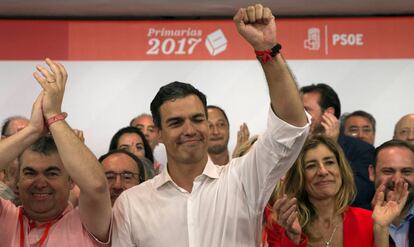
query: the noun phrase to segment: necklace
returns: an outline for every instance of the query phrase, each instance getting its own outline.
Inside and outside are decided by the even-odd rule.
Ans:
[[[339,223],[337,223],[334,228],[328,241],[324,241],[325,245],[325,247],[330,247],[331,245],[332,240],[337,228],[338,224]]]

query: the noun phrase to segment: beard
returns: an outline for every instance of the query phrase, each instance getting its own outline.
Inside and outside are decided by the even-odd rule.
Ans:
[[[314,118],[316,119],[312,119],[312,121],[310,127],[310,133],[308,133],[312,136],[319,136],[324,134],[325,132],[325,130],[321,123],[321,121],[322,120]]]
[[[312,134],[311,132],[312,135],[317,136],[325,134],[325,128],[321,125],[323,124],[317,123],[312,130]]]
[[[412,206],[412,203],[414,199],[414,188],[409,182],[408,185],[408,194],[406,202],[402,211],[403,212],[408,209]],[[388,193],[389,193],[394,190],[394,183],[390,181],[390,182],[386,184],[385,195],[385,200],[387,197]]]
[[[208,153],[215,154],[220,154],[226,151],[227,149],[227,145],[215,145],[213,146],[209,146],[208,149]]]
[[[408,195],[406,203],[403,210],[405,210],[411,207],[414,199],[414,188],[410,185],[408,189],[409,194]]]

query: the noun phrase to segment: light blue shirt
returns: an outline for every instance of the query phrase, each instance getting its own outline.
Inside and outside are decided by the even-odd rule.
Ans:
[[[407,215],[403,220],[398,227],[392,224],[389,227],[390,236],[391,236],[395,243],[395,247],[405,247],[408,242],[408,235],[409,231],[410,219],[414,217],[414,203],[412,203],[411,209]]]

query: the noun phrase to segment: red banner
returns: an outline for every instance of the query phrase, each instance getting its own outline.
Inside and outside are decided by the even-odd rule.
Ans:
[[[254,54],[251,47],[239,36],[232,20],[190,21],[40,21],[18,20],[0,20],[0,60],[38,60],[47,57],[62,60],[227,60],[254,59]],[[282,52],[287,59],[381,59],[414,58],[414,17],[383,17],[379,18],[341,18],[319,19],[287,19],[277,20],[278,38],[283,47]]]

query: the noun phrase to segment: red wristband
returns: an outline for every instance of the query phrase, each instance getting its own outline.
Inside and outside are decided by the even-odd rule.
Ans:
[[[282,47],[280,44],[276,44],[273,48],[261,51],[255,51],[255,52],[257,59],[263,63],[267,63],[268,61],[272,61],[272,58],[276,56],[280,51]]]
[[[47,119],[46,122],[47,127],[48,127],[54,123],[58,121],[61,121],[65,119],[68,115],[66,112],[61,112],[63,113],[58,114]]]

